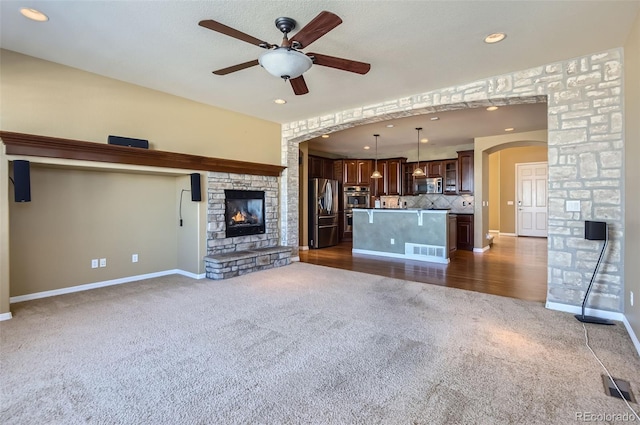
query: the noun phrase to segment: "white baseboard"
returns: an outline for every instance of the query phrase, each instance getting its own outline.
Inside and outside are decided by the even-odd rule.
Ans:
[[[10,297],[10,303],[15,303],[38,299],[54,296],[77,292],[104,287],[163,276],[174,274],[178,274],[196,279],[200,279],[205,277],[205,274],[199,275],[177,269],[163,271],[145,274],[116,279],[105,281],[86,284],[46,291],[36,293]]]
[[[487,245],[487,246],[480,248],[475,248],[474,246],[473,251],[475,253],[484,253],[486,251],[490,249],[490,245]]]
[[[488,232],[491,233],[498,233],[499,235],[500,231],[498,230],[493,230],[489,229]]]
[[[178,269],[177,269],[173,271],[177,274],[183,275],[183,276],[198,280],[206,278],[206,273],[201,274],[197,274],[190,272]]]
[[[299,246],[299,250],[304,251],[306,251],[310,249],[309,246]]]
[[[639,355],[640,355],[640,342],[627,319],[623,313],[589,308],[585,308],[585,315],[597,317],[612,320],[619,321],[623,323]],[[551,302],[547,301],[545,305],[547,309],[565,312],[575,314],[581,314],[582,312],[581,306],[567,305],[567,304]]]
[[[499,236],[506,236],[517,237],[517,234],[515,233],[510,233],[498,232]]]
[[[6,313],[4,313],[0,314],[0,321],[10,320],[12,317],[12,313],[10,312]]]

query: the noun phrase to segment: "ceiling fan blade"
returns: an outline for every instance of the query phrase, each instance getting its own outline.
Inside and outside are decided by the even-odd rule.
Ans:
[[[343,22],[337,15],[327,11],[323,11],[311,21],[290,39],[291,42],[297,42],[300,44],[300,48],[304,48],[324,35]]]
[[[314,61],[314,65],[324,66],[360,74],[364,75],[369,72],[371,65],[367,63],[361,62],[325,55],[313,53],[307,53],[307,56],[312,57]]]
[[[299,77],[292,79],[289,80],[293,89],[293,90],[296,95],[303,95],[308,93],[309,91],[303,76],[299,76]]]
[[[240,40],[255,45],[259,46],[264,45],[271,46],[270,44],[256,38],[247,34],[213,20],[204,20],[199,22],[199,25],[206,28]]]
[[[238,71],[254,66],[259,64],[258,60],[256,59],[251,61],[250,61],[232,66],[214,71],[212,72],[216,75],[225,75]]]

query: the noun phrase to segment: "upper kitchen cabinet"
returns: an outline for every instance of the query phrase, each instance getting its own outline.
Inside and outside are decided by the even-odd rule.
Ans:
[[[443,194],[458,194],[458,160],[456,159],[442,161],[444,170],[443,181]]]
[[[458,151],[458,169],[459,167],[458,176],[459,176],[458,189],[458,194],[473,194],[474,190],[474,150],[469,150],[467,151]]]
[[[387,167],[384,175],[385,191],[385,195],[399,195],[403,194],[403,171],[406,158],[395,158],[386,160]]]
[[[378,171],[382,174],[382,178],[376,179],[371,179],[371,192],[372,196],[397,195],[402,195],[404,165],[407,158],[394,158],[392,159],[378,160]],[[375,160],[371,163],[375,169]]]
[[[443,162],[441,161],[431,161],[427,162],[427,176],[430,177],[442,177],[443,175]]]
[[[331,159],[309,155],[308,164],[309,162],[309,178],[319,178],[334,179],[334,167],[333,160]]]
[[[358,186],[363,185],[370,186],[370,176],[372,171],[371,166],[371,160],[360,160],[348,159],[343,161],[343,171],[342,176],[344,185]]]
[[[372,160],[358,160],[358,180],[357,185],[370,185],[370,178],[372,171]]]

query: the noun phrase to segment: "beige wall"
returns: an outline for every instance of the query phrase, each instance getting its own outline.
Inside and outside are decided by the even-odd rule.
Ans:
[[[2,95],[2,130],[105,143],[109,134],[148,139],[153,149],[280,165],[280,125],[245,115],[206,105],[105,77],[5,50],[0,50],[0,91]]]
[[[515,165],[519,163],[542,162],[546,162],[548,153],[546,146],[529,146],[504,149],[489,156],[490,160],[489,166],[492,168],[495,166],[499,167],[498,170],[490,169],[489,191],[489,208],[490,230],[498,230],[502,233],[511,234],[516,234],[516,180]],[[496,215],[498,216],[497,228],[492,227],[491,218]],[[498,191],[497,195],[491,193],[492,187],[492,183],[496,184]],[[491,175],[497,172],[498,176],[498,180],[497,185]],[[496,202],[492,202],[492,198],[496,198]],[[498,163],[492,165],[492,160]],[[509,205],[510,200],[513,204]]]
[[[178,170],[161,176],[147,167],[124,167],[124,172],[80,171],[72,168],[77,161],[58,161],[64,168],[54,170],[32,163],[32,203],[17,205],[13,203],[8,180],[8,162],[15,158],[6,156],[4,150],[0,154],[0,248],[0,314],[9,313],[9,292],[12,296],[178,268],[196,274],[204,273],[202,258],[206,249],[206,203],[192,203],[187,192],[183,201],[183,214],[191,218],[179,229],[177,215],[180,189],[188,187],[188,170]],[[0,130],[106,143],[109,134],[148,139],[152,149],[280,165],[281,124],[262,120],[5,50],[0,50],[0,90],[2,94]],[[90,258],[108,258],[108,268],[95,270],[90,269]],[[135,228],[120,214],[126,211],[129,216],[145,217],[145,222],[134,221]],[[131,253],[139,253],[140,263],[132,265]],[[98,236],[90,242],[84,239],[91,232]],[[84,166],[101,168],[101,164],[91,163]],[[51,221],[53,215],[61,219],[58,223]],[[147,174],[131,174],[131,170]],[[137,202],[136,195],[146,202]],[[47,208],[38,208],[45,201]]]
[[[175,177],[45,167],[37,164],[31,164],[31,203],[9,203],[10,227],[10,268],[11,296],[16,296],[176,268],[177,224],[177,211],[175,207]],[[91,269],[91,259],[107,258],[107,268]],[[132,263],[131,254],[139,254],[139,263]],[[10,187],[10,198],[14,190]]]
[[[624,308],[625,314],[637,338],[640,338],[640,263],[637,259],[640,251],[640,200],[638,196],[637,182],[640,181],[640,167],[638,167],[638,159],[640,157],[640,19],[639,13],[624,49],[625,81],[624,97],[625,101],[625,222],[624,230],[626,234],[624,252],[625,276],[624,274],[625,300]],[[634,291],[634,307],[630,303],[630,291]]]

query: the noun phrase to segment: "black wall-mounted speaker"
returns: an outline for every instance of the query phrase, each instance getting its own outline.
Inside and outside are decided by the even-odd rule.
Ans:
[[[607,236],[607,223],[599,221],[585,221],[585,239],[590,240],[606,240]]]
[[[30,162],[23,160],[13,160],[13,172],[15,202],[31,202],[30,183]]]
[[[192,201],[200,202],[202,197],[201,190],[201,185],[200,174],[198,173],[192,173],[191,175],[190,173],[191,181],[191,195]]]
[[[108,135],[108,144],[123,146],[135,147],[140,148],[147,149],[149,148],[149,144],[148,140],[131,138],[118,136]]]

